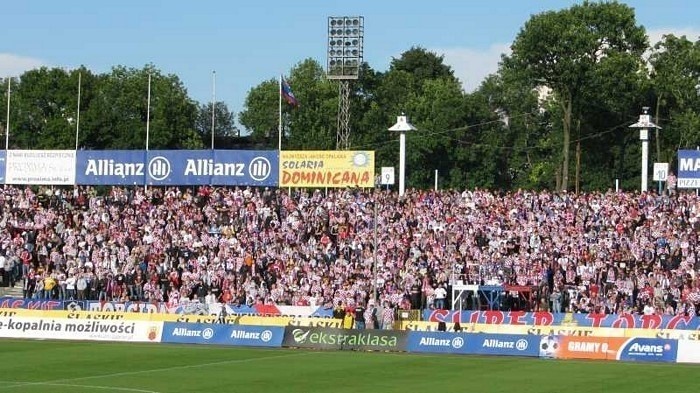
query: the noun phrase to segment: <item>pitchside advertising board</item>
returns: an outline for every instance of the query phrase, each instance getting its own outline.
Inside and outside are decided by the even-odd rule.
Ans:
[[[310,327],[286,327],[282,347],[322,349],[335,350],[365,350],[388,351],[406,351],[407,336],[407,332],[403,331],[377,330],[335,329]]]
[[[284,328],[276,326],[221,325],[211,324],[173,323],[166,322],[163,329],[162,342],[169,343],[206,344],[241,346],[268,347],[281,347],[284,335]]]
[[[445,353],[456,354],[491,355],[520,356],[539,357],[539,351],[540,337],[536,336],[497,334],[473,334],[438,332],[409,332],[408,337],[407,351],[412,352]]]
[[[79,151],[77,156],[76,175],[77,184],[102,185],[192,185],[272,186],[277,186],[279,171],[278,151],[205,150],[159,150],[139,151],[117,150],[115,151]]]
[[[0,316],[0,337],[7,338],[77,340],[100,341],[156,342],[160,342],[163,329],[163,322],[91,320],[72,320],[59,318],[9,317]]]
[[[669,340],[649,338],[621,338],[554,336],[543,336],[540,345],[540,356],[550,358],[630,361],[653,362],[676,362],[678,351],[678,340]]]

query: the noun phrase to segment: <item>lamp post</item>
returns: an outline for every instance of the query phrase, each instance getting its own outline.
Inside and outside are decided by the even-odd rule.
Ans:
[[[397,122],[387,130],[401,133],[400,134],[400,141],[399,164],[399,197],[403,196],[405,192],[405,154],[406,146],[405,137],[407,131],[414,131],[418,129],[409,123],[407,117],[402,112],[402,115],[397,117]]]
[[[643,112],[639,117],[638,122],[631,125],[630,128],[638,128],[640,140],[642,141],[641,188],[641,192],[645,192],[648,191],[648,162],[649,128],[653,128],[662,129],[652,122],[648,113],[649,107],[643,107]]]

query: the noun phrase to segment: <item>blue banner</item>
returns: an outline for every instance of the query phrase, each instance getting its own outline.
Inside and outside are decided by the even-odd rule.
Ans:
[[[648,338],[630,338],[625,344],[617,353],[617,360],[626,361],[659,362],[676,362],[678,350],[678,340],[668,340]]]
[[[8,297],[0,297],[0,308],[8,308],[40,310],[59,310],[70,309],[72,308],[67,308],[66,304],[73,304],[74,302],[70,301],[48,300],[38,300]]]
[[[678,163],[677,184],[678,188],[700,188],[700,150],[678,150]]]
[[[539,356],[540,337],[531,335],[487,334],[474,334],[439,332],[424,332],[410,331],[408,337],[407,351],[412,352],[446,353],[457,354],[492,355],[519,356],[526,356],[535,357]]]
[[[76,167],[76,183],[83,185],[176,185],[180,186],[213,185],[254,186],[277,186],[279,175],[279,160],[278,151],[216,150],[116,150],[112,151],[78,151]]]
[[[177,323],[165,322],[162,337],[162,343],[169,343],[208,344],[239,346],[272,347],[281,347],[284,336],[285,327],[273,326],[224,325],[216,324],[207,324]]]

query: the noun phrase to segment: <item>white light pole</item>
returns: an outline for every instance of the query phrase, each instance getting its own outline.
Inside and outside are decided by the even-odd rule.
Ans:
[[[653,128],[662,129],[652,122],[648,113],[649,107],[643,107],[643,112],[639,117],[638,122],[628,127],[633,128],[639,128],[640,139],[642,142],[642,157],[641,180],[641,192],[645,192],[648,191],[648,162],[649,128]]]
[[[405,192],[405,158],[406,142],[405,137],[407,131],[414,131],[418,129],[408,122],[407,117],[402,112],[402,115],[397,117],[397,122],[387,130],[401,133],[400,134],[400,141],[399,164],[399,196],[403,196]]]

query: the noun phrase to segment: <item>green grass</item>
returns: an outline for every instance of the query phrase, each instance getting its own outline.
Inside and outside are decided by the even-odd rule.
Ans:
[[[698,391],[697,378],[700,366],[676,364],[658,364],[564,361],[501,357],[484,357],[351,352],[323,352],[281,349],[255,349],[208,346],[0,340],[0,393],[58,392],[160,392],[254,392],[258,393],[277,392],[424,392],[433,393],[456,392],[563,393],[594,392],[635,393],[667,391],[677,393]]]

